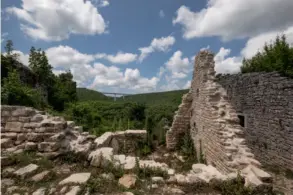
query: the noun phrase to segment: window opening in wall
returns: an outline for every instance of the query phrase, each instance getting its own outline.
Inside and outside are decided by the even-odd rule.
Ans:
[[[246,123],[245,122],[246,118],[245,120],[245,115],[241,114],[237,114],[238,118],[239,118],[239,122],[240,126],[245,127],[247,126],[245,125]]]

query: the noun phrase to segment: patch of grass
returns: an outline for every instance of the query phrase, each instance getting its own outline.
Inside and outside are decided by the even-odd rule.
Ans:
[[[69,164],[78,163],[85,161],[87,161],[87,157],[84,155],[80,153],[68,152],[65,153],[60,155],[59,154],[58,160],[60,160]]]
[[[45,157],[40,158],[37,162],[37,163],[41,168],[46,170],[50,169],[54,167],[54,165],[52,161]]]
[[[34,162],[34,161],[37,157],[36,158],[36,153],[34,152],[24,151],[24,152],[16,154],[13,154],[8,157],[11,161],[13,161],[16,165],[23,166],[27,165]]]
[[[157,176],[165,178],[165,179],[168,178],[168,174],[167,171],[163,170],[162,169],[157,167],[158,168],[145,167],[144,168],[140,168],[138,173],[137,174],[139,178],[149,178],[155,176]]]

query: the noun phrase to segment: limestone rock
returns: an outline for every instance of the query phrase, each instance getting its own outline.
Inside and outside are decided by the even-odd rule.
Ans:
[[[167,192],[173,195],[179,195],[184,194],[186,193],[181,190],[182,189],[176,188],[169,188],[168,187]]]
[[[14,163],[13,159],[8,157],[9,156],[1,156],[1,166],[8,166],[13,164]]]
[[[59,181],[59,185],[65,185],[63,184],[73,183],[82,184],[87,182],[91,175],[91,173],[76,173],[74,174],[73,174],[68,177],[60,182]]]
[[[140,169],[141,168],[146,168],[144,167],[155,168],[159,168],[165,171],[168,171],[168,167],[169,168],[167,164],[165,163],[160,163],[153,160],[139,160]]]
[[[35,164],[30,164],[26,166],[21,168],[14,172],[14,174],[23,178],[30,174],[32,174],[37,170],[39,166]]]
[[[46,190],[47,189],[42,187],[40,188],[34,192],[33,193],[32,195],[45,195]]]
[[[125,174],[124,176],[120,178],[118,182],[120,182],[118,183],[126,188],[131,188],[135,186],[137,178],[137,176],[133,174]]]
[[[60,193],[63,194],[67,191],[68,187],[69,186],[65,186],[61,188]]]
[[[1,148],[8,148],[13,147],[13,141],[9,138],[1,138]]]
[[[97,148],[102,147],[108,146],[111,139],[113,135],[113,133],[111,132],[107,132],[105,133],[99,137],[95,139],[96,146]]]
[[[38,150],[42,152],[54,152],[58,150],[60,146],[55,142],[42,142],[38,144]]]
[[[37,144],[33,142],[26,142],[25,144],[25,148],[23,149],[31,151],[32,150],[37,150]]]
[[[10,179],[3,179],[2,177],[1,181],[1,185],[5,187],[13,185],[15,182],[14,180]]]
[[[40,114],[38,114],[34,115],[31,119],[31,122],[41,122],[44,118],[44,116]]]
[[[103,147],[105,148],[100,148],[90,153],[88,159],[89,160],[91,165],[93,166],[100,167],[106,166],[108,163],[112,161],[113,155],[113,148],[107,147]]]
[[[109,180],[114,180],[114,175],[111,173],[104,173],[100,175],[102,178]]]
[[[37,174],[32,177],[31,180],[35,182],[38,182],[42,180],[47,176],[49,175],[50,171],[44,171],[42,172]]]
[[[163,177],[152,177],[151,179],[153,183],[164,183],[164,181]]]
[[[65,194],[66,195],[76,195],[80,192],[81,188],[78,186],[73,186],[70,191]]]
[[[23,130],[23,123],[21,122],[7,122],[5,128],[5,130],[12,132],[22,132]]]
[[[192,167],[192,171],[195,173],[201,173],[202,172],[205,167],[206,169],[206,165],[204,164],[193,164]]]

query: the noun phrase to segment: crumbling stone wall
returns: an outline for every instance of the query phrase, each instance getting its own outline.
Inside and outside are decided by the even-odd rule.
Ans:
[[[94,135],[91,135],[87,132],[82,132],[82,127],[76,126],[73,121],[66,121],[64,118],[51,116],[42,111],[39,111],[29,107],[19,106],[13,106],[1,105],[1,150],[2,154],[1,158],[1,162],[5,164],[5,156],[15,153],[19,153],[25,151],[36,151],[38,156],[54,157],[67,152],[81,153],[87,156],[91,151],[101,147],[113,147],[117,153],[119,149],[127,153],[131,153],[135,148],[137,142],[142,142],[146,140],[146,130],[131,130],[115,132],[107,132],[99,138]]]
[[[293,99],[292,80],[282,77],[275,73],[257,73],[216,78],[214,68],[214,55],[208,51],[201,51],[195,59],[193,78],[190,91],[188,94],[190,102],[183,111],[179,106],[180,116],[190,116],[191,137],[193,139],[198,155],[201,148],[206,159],[207,163],[214,166],[223,173],[231,173],[240,170],[242,175],[247,179],[262,182],[268,182],[269,174],[259,169],[263,165],[260,163],[276,165],[292,169],[293,158],[292,153],[293,149],[292,134],[293,109],[292,108]],[[176,127],[176,117],[175,115],[173,124],[166,136],[167,147],[171,149],[178,143],[178,136],[181,128]],[[243,127],[243,125],[238,117],[243,114],[245,119]]]
[[[293,79],[282,77],[274,71],[273,73],[254,73],[225,76],[219,78],[217,82],[227,91],[227,98],[232,107],[236,110],[237,113],[241,113],[245,118],[245,124],[244,133],[246,142],[257,159],[264,165],[276,166],[293,170]]]
[[[170,149],[174,150],[176,147],[182,135],[189,130],[190,118],[191,117],[190,112],[191,104],[192,100],[191,93],[186,93],[182,98],[182,102],[179,107],[179,108],[174,117],[174,118],[171,129],[167,131],[166,136],[166,140],[167,148]]]

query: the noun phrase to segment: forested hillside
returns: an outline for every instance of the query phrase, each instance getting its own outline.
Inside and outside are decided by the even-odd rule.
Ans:
[[[77,93],[78,101],[88,101],[92,100],[96,101],[103,100],[113,100],[113,98],[107,96],[97,91],[85,88],[78,88],[76,89]]]
[[[140,94],[125,96],[124,99],[122,98],[117,99],[120,101],[130,101],[148,104],[149,105],[153,105],[170,104],[170,105],[174,104],[178,106],[180,104],[181,100],[183,94],[187,93],[189,89],[185,89],[187,90],[179,90],[163,92],[149,93]]]

